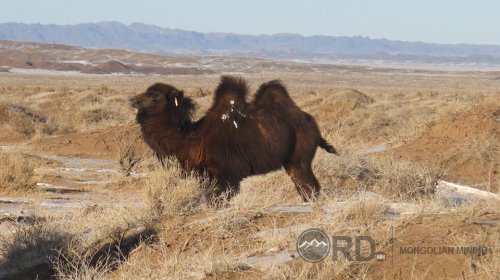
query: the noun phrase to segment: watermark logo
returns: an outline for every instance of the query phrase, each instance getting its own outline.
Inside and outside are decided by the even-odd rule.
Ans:
[[[298,239],[296,245],[299,256],[305,260],[311,262],[318,262],[326,258],[332,250],[332,252],[334,261],[338,261],[340,256],[350,261],[354,261],[361,262],[375,259],[379,261],[384,261],[386,258],[385,254],[381,252],[377,252],[375,247],[376,243],[374,239],[369,236],[356,236],[354,239],[348,236],[334,236],[330,239],[326,233],[318,229],[308,229],[301,234]]]
[[[376,256],[376,250],[375,248],[376,244],[373,238],[369,236],[357,236],[353,239],[348,236],[333,236],[333,261],[339,261],[339,255],[343,255],[347,260],[352,261],[357,261],[359,262],[364,261],[368,261],[372,259]],[[362,252],[362,245],[369,246],[369,252],[364,254]],[[353,252],[353,246],[354,248],[354,255]]]
[[[446,254],[453,255],[451,254],[474,255],[484,255],[493,253],[493,248],[484,246],[471,246],[467,247],[461,246],[454,247],[446,246],[437,247],[429,246],[428,247],[422,246],[410,247],[406,246],[402,246],[399,250],[399,255],[412,254],[434,254],[432,255]]]
[[[323,260],[329,254],[331,245],[329,237],[322,231],[318,229],[308,229],[302,233],[299,237],[297,241],[297,251],[300,256],[305,260],[311,262],[317,262]]]
[[[395,248],[396,240],[394,237],[394,229],[392,229],[391,238],[388,240],[391,248],[387,253],[376,250],[376,242],[371,236],[361,235],[352,237],[348,236],[334,235],[330,238],[326,233],[318,229],[309,229],[301,233],[296,244],[298,253],[301,258],[309,262],[319,262],[326,258],[331,251],[333,261],[345,260],[359,262],[364,262],[374,260],[382,262],[389,259],[394,267],[394,258],[397,251],[399,251],[399,255],[413,255],[422,254],[443,255],[445,254],[450,255],[454,254],[483,256],[484,255],[492,254],[496,251],[500,251],[499,247],[479,246],[398,246],[399,250]]]
[[[375,257],[377,261],[384,261],[386,260],[386,256],[385,253],[381,252],[377,252]]]

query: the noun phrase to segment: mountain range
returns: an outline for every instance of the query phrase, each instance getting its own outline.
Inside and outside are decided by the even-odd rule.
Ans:
[[[277,59],[300,59],[320,61],[345,60],[377,60],[403,62],[500,65],[500,46],[494,45],[450,44],[437,44],[431,43],[398,41],[383,39],[372,39],[367,37],[323,36],[304,36],[297,34],[247,35],[228,33],[205,33],[160,27],[141,23],[135,23],[128,25],[116,22],[93,23],[70,25],[40,24],[0,23],[0,40],[24,41],[71,45],[89,48],[103,48],[124,49],[152,53],[182,55],[223,55],[259,57]]]

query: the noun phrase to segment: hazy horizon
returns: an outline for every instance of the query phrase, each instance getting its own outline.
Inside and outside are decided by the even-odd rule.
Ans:
[[[305,37],[323,36],[332,37],[360,37],[378,40],[400,41],[404,42],[417,43],[426,43],[444,45],[488,45],[500,46],[500,44],[478,43],[440,43],[425,41],[420,41],[402,40],[389,38],[375,37],[360,35],[354,35],[350,36],[346,35],[329,35],[319,34],[305,35],[300,33],[294,32],[263,33],[251,34],[246,33],[230,32],[226,32],[214,31],[204,32],[196,30],[192,30],[179,28],[174,28],[167,26],[162,26],[141,22],[137,22],[125,23],[118,21],[98,21],[94,22],[85,22],[69,24],[40,23],[8,22],[0,22],[0,24],[17,24],[38,25],[36,24],[45,25],[51,25],[51,24],[63,26],[83,25],[88,24],[111,23],[117,23],[122,24],[128,26],[135,24],[140,24],[149,25],[162,28],[167,28],[177,30],[181,30],[190,32],[205,33],[215,33],[213,34],[222,33],[243,35],[258,36],[268,36],[284,34],[295,35],[299,35]]]
[[[140,2],[129,0],[118,1],[114,0],[103,1],[91,0],[82,3],[59,0],[38,1],[32,0],[4,0],[0,12],[0,23],[12,22],[30,24],[48,24],[69,25],[113,21],[125,24],[142,23],[162,27],[208,33],[232,33],[254,35],[267,35],[283,33],[299,34],[303,36],[355,36],[402,41],[448,44],[485,44],[500,45],[500,35],[495,28],[500,25],[500,18],[496,13],[500,8],[500,2],[489,0],[481,0],[472,2],[461,0],[418,1],[412,0],[403,2],[387,0],[375,1],[365,1],[357,0],[348,2],[319,0],[306,2],[297,0],[287,1],[280,0],[269,2],[260,0],[235,2],[227,0],[218,0],[207,2],[188,0],[183,2],[154,0]]]

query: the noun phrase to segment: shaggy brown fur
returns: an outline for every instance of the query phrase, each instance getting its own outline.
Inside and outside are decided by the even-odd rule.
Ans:
[[[335,153],[335,149],[322,138],[317,124],[313,117],[297,107],[280,81],[275,80],[261,85],[256,94],[254,101],[249,104],[246,100],[248,89],[246,81],[238,77],[223,76],[215,92],[213,103],[205,116],[196,122],[192,120],[194,106],[191,98],[184,96],[183,92],[170,85],[158,83],[149,87],[146,92],[130,98],[131,105],[138,109],[137,120],[141,127],[143,138],[160,159],[166,156],[175,156],[186,171],[206,172],[217,184],[216,196],[228,191],[230,196],[238,193],[241,180],[248,176],[266,173],[283,167],[292,179],[299,193],[305,201],[315,198],[319,194],[320,186],[312,171],[311,164],[318,146],[331,153]]]

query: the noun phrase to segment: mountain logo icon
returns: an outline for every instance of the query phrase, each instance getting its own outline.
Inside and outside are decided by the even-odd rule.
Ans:
[[[312,262],[317,262],[323,260],[328,254],[330,250],[330,240],[326,234],[322,231],[318,229],[308,229],[301,234],[298,239],[296,244],[298,253],[300,257],[307,261]]]
[[[315,239],[311,240],[313,241],[307,242],[309,241],[305,241],[298,247],[305,250],[312,246],[317,247],[321,246],[324,247],[329,245],[326,242],[322,241],[320,242]]]

